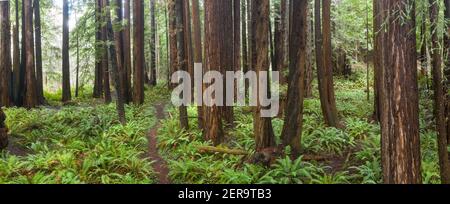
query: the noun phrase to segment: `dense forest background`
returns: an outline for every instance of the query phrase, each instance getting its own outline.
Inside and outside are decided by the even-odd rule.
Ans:
[[[0,159],[0,183],[322,183],[450,183],[449,139],[450,135],[450,0],[135,0],[0,0],[0,107],[0,146],[3,150]],[[208,107],[202,104],[176,107],[170,104],[171,91],[177,86],[171,79],[172,73],[182,70],[194,75],[194,63],[202,63],[207,71],[277,71],[281,72],[280,83],[281,111],[276,118],[261,118],[261,111],[268,108],[259,103],[254,107]],[[249,83],[242,80],[244,87],[249,88]]]

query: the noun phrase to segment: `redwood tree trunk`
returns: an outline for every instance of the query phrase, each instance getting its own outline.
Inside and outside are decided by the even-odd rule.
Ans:
[[[122,89],[122,75],[121,71],[123,66],[122,49],[121,50],[122,42],[121,37],[121,32],[114,32],[112,26],[110,10],[108,9],[106,12],[106,16],[108,31],[108,40],[113,41],[115,46],[109,46],[108,49],[110,50],[111,60],[111,70],[113,74],[115,83],[115,88],[117,97],[116,98],[116,108],[118,115],[119,120],[122,124],[126,124],[124,101]],[[121,17],[117,16],[113,19],[116,19],[115,25],[116,24],[120,23]],[[105,0],[107,6],[109,7],[109,1]],[[118,14],[116,11],[116,15]]]
[[[285,20],[286,16],[285,14],[286,10],[285,1],[287,0],[282,0],[276,3],[275,4],[276,13],[275,16],[275,29],[274,38],[275,44],[274,59],[273,70],[275,71],[279,71],[280,73],[281,81],[285,81],[283,72],[284,72],[285,58],[285,44],[284,40],[286,39],[284,35],[285,35],[286,31],[285,26]]]
[[[169,50],[170,54],[169,55],[170,59],[169,72],[170,77],[168,78],[171,78],[173,73],[176,71],[178,65],[177,50],[177,27],[176,23],[175,6],[175,0],[170,0],[168,1],[168,5],[169,31]],[[170,80],[169,83],[169,88],[172,89],[174,88]]]
[[[34,4],[35,36],[35,50],[36,58],[35,63],[36,63],[35,67],[36,73],[36,83],[37,95],[39,104],[43,104],[45,101],[43,87],[43,77],[42,56],[42,48],[41,31],[41,27],[40,6],[40,0],[34,0]]]
[[[182,71],[188,71],[188,56],[186,52],[186,43],[187,22],[185,18],[186,16],[185,11],[185,2],[182,0],[175,0],[175,13],[176,17],[177,37],[177,60],[178,58],[177,70]],[[183,105],[179,106],[179,112],[180,124],[181,128],[187,130],[189,129],[189,124],[187,111],[187,107]]]
[[[24,19],[24,38],[22,43],[24,44],[25,52],[24,62],[25,68],[25,82],[26,86],[25,87],[25,91],[24,106],[28,108],[32,108],[37,107],[38,103],[36,91],[36,82],[34,64],[34,49],[33,26],[33,15],[32,0],[23,0],[24,11],[23,15]]]
[[[132,95],[131,76],[132,72],[131,51],[131,36],[130,32],[131,28],[130,7],[130,1],[128,0],[124,0],[124,20],[127,22],[124,28],[123,35],[123,42],[124,46],[123,47],[123,55],[124,61],[123,59],[124,64],[123,68],[125,77],[123,77],[124,84],[123,89],[125,90],[125,94],[124,96],[126,103],[130,103],[132,100]]]
[[[227,15],[230,15],[231,1],[215,0],[204,1],[205,5],[205,51],[206,71],[221,71],[224,67],[224,63],[221,59],[225,48],[224,41],[220,40],[224,27],[223,23]],[[205,139],[212,141],[216,146],[224,140],[224,134],[222,124],[222,120],[220,107],[215,106],[209,107],[205,106],[204,135]],[[216,99],[215,98],[211,98],[212,102]]]
[[[300,152],[303,118],[303,112],[304,86],[305,72],[307,60],[307,45],[307,39],[306,37],[308,30],[307,24],[308,0],[297,0],[292,2],[292,7],[296,12],[293,13],[291,30],[290,35],[290,46],[288,87],[286,107],[287,113],[286,111],[285,121],[282,134],[283,145],[292,147],[293,155],[298,156]]]
[[[439,38],[437,32],[432,32],[432,75],[433,79],[434,99],[434,112],[436,120],[436,129],[438,136],[438,149],[439,161],[441,180],[443,184],[450,184],[450,170],[447,147],[447,135],[445,111],[445,96],[443,82],[442,71],[442,57],[440,51]],[[430,14],[431,30],[437,30],[439,14],[439,6],[437,1],[430,0]]]
[[[450,92],[449,94],[450,86],[450,25],[447,25],[447,29],[444,36],[444,42],[445,48],[444,52],[445,56],[445,62],[444,73],[445,81],[446,99],[447,109],[446,107],[447,125],[447,142],[450,142]],[[446,22],[450,22],[450,0],[445,0],[445,18]]]
[[[156,86],[157,82],[156,71],[156,59],[157,61],[156,52],[156,48],[157,50],[156,43],[156,39],[157,33],[155,15],[156,15],[155,10],[155,0],[150,0],[150,7],[151,17],[150,22],[151,20],[150,42],[151,40],[150,47],[150,52],[151,56],[150,61],[150,85]]]
[[[270,6],[270,0],[261,0],[256,3],[252,5],[252,13],[254,21],[255,40],[256,54],[255,52],[256,63],[255,70],[257,73],[257,81],[261,80],[262,75],[261,71],[269,71],[269,59],[268,55],[269,51],[269,40]],[[265,118],[261,117],[261,111],[268,107],[263,107],[258,99],[258,103],[254,110],[254,133],[256,146],[256,150],[260,151],[266,148],[273,147],[275,144],[275,138],[273,130],[271,118]],[[258,97],[260,95],[259,91],[252,90],[254,91]]]
[[[95,9],[96,9],[95,16],[96,27],[95,44],[95,63],[94,84],[93,97],[96,98],[101,98],[103,94],[103,71],[102,58],[102,54],[103,50],[101,44],[101,26],[102,4],[102,0],[96,0]]]
[[[318,70],[319,88],[322,110],[324,116],[325,122],[328,126],[337,127],[338,125],[338,118],[335,98],[334,89],[333,77],[332,58],[331,35],[331,0],[323,0],[322,12],[323,16],[322,23],[323,33],[320,33],[320,29],[316,28],[316,34],[320,36],[318,41],[322,43],[322,48],[317,50],[321,50],[321,53],[315,52],[322,56],[317,56],[318,60],[322,61],[320,67],[318,64]],[[320,20],[320,12],[316,11],[316,25]],[[317,10],[317,4],[316,7]]]
[[[68,0],[63,0],[63,34],[62,55],[62,88],[62,101],[65,102],[72,100],[71,99],[70,75],[69,47],[69,9]]]
[[[133,1],[133,10],[134,42],[134,60],[133,58],[134,64],[134,73],[133,75],[134,79],[133,96],[133,100],[136,105],[140,105],[144,103],[144,68],[145,64],[144,51],[144,8],[143,1]]]
[[[107,10],[107,5],[106,0],[102,0],[102,16],[101,20],[102,24],[101,31],[102,51],[101,53],[102,67],[104,95],[104,100],[106,104],[108,104],[112,102],[111,90],[110,87],[110,73],[109,68],[110,62],[108,56],[108,45],[107,47],[108,39],[108,35],[107,37],[108,29],[106,24],[107,20],[104,15]]]
[[[203,53],[202,43],[200,14],[199,7],[199,0],[193,0],[192,3],[192,11],[193,27],[193,31],[194,59],[194,63],[202,63],[203,61],[203,56],[202,51]],[[203,129],[203,116],[203,104],[196,104],[198,105],[197,109],[198,117],[198,125],[199,129]],[[202,97],[203,96],[203,92],[197,94]],[[203,86],[202,89],[203,91]]]
[[[10,90],[11,68],[11,45],[10,22],[9,1],[0,1],[0,29],[1,33],[0,34],[0,107],[5,106],[11,106]],[[1,146],[1,140],[0,143]]]
[[[377,0],[377,2],[383,10],[387,10],[390,17],[387,19],[381,19],[386,23],[387,37],[385,47],[386,63],[381,67],[380,89],[381,132],[382,138],[382,154],[383,178],[385,183],[392,184],[414,184],[422,182],[421,169],[421,162],[419,134],[419,103],[417,77],[416,44],[414,10],[409,9],[413,4],[413,0]],[[404,14],[412,15],[409,17],[401,16]]]
[[[15,104],[16,105],[20,105],[22,104],[21,95],[20,97],[21,83],[21,68],[20,59],[21,61],[20,52],[19,31],[19,20],[20,22],[19,15],[19,6],[18,0],[15,0],[15,25],[13,29],[13,80],[13,86],[12,97]]]

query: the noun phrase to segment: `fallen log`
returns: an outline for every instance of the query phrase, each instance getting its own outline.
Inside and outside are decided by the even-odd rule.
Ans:
[[[202,153],[219,153],[235,155],[249,155],[249,153],[247,151],[235,149],[231,149],[220,147],[202,146],[200,147],[198,147],[199,152]]]

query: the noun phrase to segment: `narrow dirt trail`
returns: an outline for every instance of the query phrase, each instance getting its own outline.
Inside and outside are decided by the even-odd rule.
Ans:
[[[170,184],[170,181],[168,177],[169,171],[166,161],[162,158],[158,151],[157,144],[157,136],[158,128],[159,130],[161,124],[160,123],[161,120],[165,119],[166,116],[164,112],[165,106],[164,104],[158,104],[154,106],[156,110],[157,124],[152,128],[148,134],[149,146],[149,150],[148,155],[150,159],[155,163],[152,164],[153,170],[157,173],[158,183],[159,184]]]

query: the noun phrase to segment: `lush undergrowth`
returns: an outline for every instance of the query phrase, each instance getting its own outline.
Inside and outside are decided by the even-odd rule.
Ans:
[[[105,105],[99,100],[95,100],[85,96],[81,96],[68,106],[63,106],[55,100],[59,99],[58,94],[46,94],[47,99],[52,106],[48,106],[33,110],[28,110],[21,108],[14,108],[4,109],[7,116],[7,124],[11,132],[11,148],[19,152],[20,156],[6,151],[1,154],[0,163],[0,183],[105,183],[154,183],[154,174],[151,168],[151,161],[146,159],[147,143],[146,133],[155,123],[153,103],[167,96],[164,89],[158,87],[146,92],[147,100],[144,106],[140,107],[130,105],[126,107],[128,124],[124,126],[118,122],[115,108],[115,104]]]
[[[277,160],[269,167],[258,164],[249,163],[246,157],[218,153],[213,155],[200,152],[199,147],[212,145],[204,141],[200,130],[196,128],[196,110],[193,106],[189,110],[191,129],[186,132],[179,128],[177,109],[171,109],[169,118],[164,121],[159,133],[159,146],[169,163],[171,181],[178,183],[194,183],[198,184],[209,183],[230,183],[249,184],[258,183],[299,184],[361,183],[374,184],[382,182],[380,158],[380,129],[378,125],[370,122],[373,111],[373,99],[367,101],[365,77],[363,72],[357,72],[351,78],[347,79],[337,77],[335,83],[337,103],[341,119],[345,125],[344,129],[329,128],[323,124],[318,93],[314,93],[315,97],[305,100],[304,125],[302,143],[304,152],[302,157],[292,161],[288,156],[283,156]],[[423,160],[422,164],[423,170],[424,183],[440,183],[436,150],[436,136],[432,128],[430,115],[431,105],[428,96],[424,92],[421,108],[421,137]],[[253,123],[251,111],[247,108],[235,108],[236,128],[227,131],[226,142],[222,144],[223,148],[241,149],[250,153],[254,152]],[[273,121],[275,135],[280,136],[283,123],[282,119],[276,117]],[[289,156],[289,148],[284,153]]]

